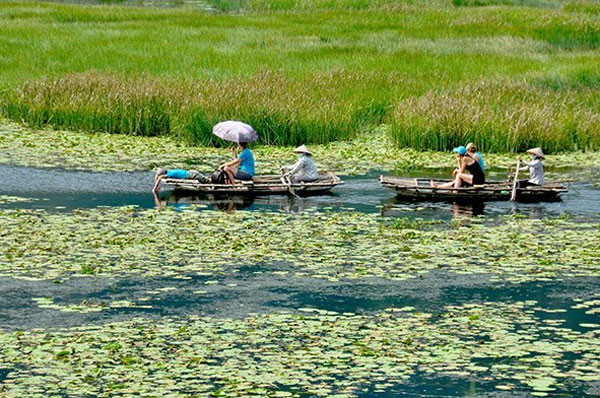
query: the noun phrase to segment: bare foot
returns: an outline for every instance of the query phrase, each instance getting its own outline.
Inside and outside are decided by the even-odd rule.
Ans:
[[[437,188],[438,186],[439,185],[432,180],[430,180],[430,186],[434,188]]]

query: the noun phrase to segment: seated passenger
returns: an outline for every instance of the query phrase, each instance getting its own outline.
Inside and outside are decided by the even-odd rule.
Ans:
[[[467,153],[467,155],[478,162],[481,168],[485,175],[485,170],[483,157],[480,152],[476,152],[478,151],[473,143],[468,143],[466,147]],[[455,178],[457,173],[459,172],[460,164],[458,164],[457,169],[454,170],[452,177],[453,179]]]
[[[255,161],[252,153],[245,142],[240,142],[238,145],[238,149],[242,151],[236,158],[236,146],[232,146],[233,159],[232,161],[225,163],[219,166],[219,170],[224,170],[227,174],[229,183],[233,184],[235,179],[248,181],[253,179],[255,172]],[[239,168],[235,167],[239,165]]]
[[[478,162],[480,166],[482,171],[485,173],[485,169],[484,162],[483,158],[480,152],[477,152],[477,150],[476,146],[472,143],[468,143],[466,147],[468,156],[469,156]]]
[[[530,155],[532,160],[529,162],[522,162],[522,158],[519,157],[520,166],[525,167],[529,169],[530,177],[528,180],[519,181],[519,187],[523,188],[527,186],[544,186],[544,172],[543,168],[542,161],[545,157],[540,147],[527,150]]]
[[[161,180],[166,179],[194,179],[201,183],[205,184],[209,184],[211,182],[209,177],[204,176],[203,174],[198,171],[194,170],[189,170],[176,169],[168,170],[163,168],[159,168],[156,172],[154,177],[155,183],[153,188],[153,192],[158,192],[160,188],[160,184]]]
[[[312,158],[312,154],[304,144],[292,151],[300,154],[299,160],[294,164],[290,166],[285,166],[280,169],[288,172],[283,175],[290,178],[291,183],[296,184],[302,182],[310,182],[318,179],[318,172],[317,167]]]
[[[453,181],[443,184],[438,184],[431,180],[430,185],[435,188],[454,188],[467,187],[475,185],[481,185],[485,183],[485,177],[480,165],[477,161],[468,156],[466,148],[464,146],[460,146],[452,150],[456,153],[457,161],[459,168],[454,177]],[[465,173],[465,171],[469,171],[469,173]]]

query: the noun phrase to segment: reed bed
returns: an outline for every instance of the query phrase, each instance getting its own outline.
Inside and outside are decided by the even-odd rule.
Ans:
[[[474,142],[483,150],[489,152],[513,152],[539,146],[550,152],[600,149],[600,99],[597,95],[597,79],[589,74],[575,74],[572,79],[546,77],[515,81],[507,79],[489,80],[397,99],[390,96],[372,100],[382,84],[409,85],[399,75],[361,74],[341,71],[297,79],[290,79],[279,73],[265,72],[252,77],[223,80],[208,79],[191,81],[163,80],[152,78],[125,78],[119,75],[88,72],[55,79],[45,79],[26,83],[6,95],[2,102],[3,112],[10,118],[20,120],[37,127],[48,125],[61,128],[143,136],[173,136],[194,144],[209,146],[224,144],[211,134],[213,125],[225,119],[242,120],[254,126],[260,133],[260,143],[270,145],[320,144],[351,139],[358,133],[368,131],[383,123],[389,124],[389,133],[398,146],[424,150],[447,150],[461,143]]]
[[[431,91],[422,96],[408,98],[397,106],[391,117],[391,135],[398,145],[421,149],[447,150],[457,145],[473,141],[482,150],[490,152],[517,152],[533,147],[542,147],[547,151],[596,150],[600,148],[600,100],[597,87],[571,87],[555,89],[524,81],[499,80],[479,82],[444,91]]]
[[[562,4],[560,0],[452,0],[452,3],[456,6],[469,6],[473,7],[492,6],[517,6],[540,7],[558,7]]]
[[[261,73],[252,77],[224,80],[205,79],[192,81],[164,80],[152,78],[124,78],[118,75],[88,72],[55,79],[45,79],[25,83],[16,90],[11,91],[2,99],[2,108],[5,115],[37,127],[48,125],[60,128],[146,136],[173,135],[195,144],[208,145],[221,144],[212,134],[213,125],[226,119],[246,121],[260,132],[260,142],[269,145],[296,145],[302,143],[317,144],[350,139],[357,133],[383,121],[390,104],[368,100],[338,87],[351,87],[366,96],[384,77],[386,82],[394,82],[394,76],[360,74],[338,71],[293,80],[272,72]]]
[[[494,7],[456,7],[452,1],[332,0],[211,0],[213,11],[186,9],[149,9],[119,6],[96,7],[30,2],[0,2],[0,113],[14,120],[22,120],[34,126],[52,125],[58,128],[148,136],[162,135],[179,137],[196,144],[217,145],[209,131],[218,120],[242,119],[260,131],[262,144],[289,145],[347,140],[388,123],[397,143],[420,149],[447,149],[460,137],[474,137],[489,150],[509,151],[548,138],[552,149],[597,148],[598,137],[585,120],[594,120],[596,100],[589,94],[600,86],[597,71],[600,43],[600,15],[595,4],[583,1],[562,1],[555,7],[531,7],[547,1],[482,1],[468,4]],[[469,123],[462,114],[451,118],[454,107],[480,109],[483,116],[474,115]],[[507,108],[531,117],[523,128],[512,116],[504,120]],[[498,106],[475,98],[471,92],[489,93],[498,95]],[[534,108],[520,112],[526,105],[525,97]],[[449,99],[448,105],[427,103]],[[530,83],[513,83],[521,78]]]

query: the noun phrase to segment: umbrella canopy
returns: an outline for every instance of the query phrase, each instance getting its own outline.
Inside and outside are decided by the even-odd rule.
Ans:
[[[258,140],[258,133],[249,125],[239,121],[226,121],[216,124],[213,128],[213,134],[224,140],[238,143],[243,142],[252,142]]]

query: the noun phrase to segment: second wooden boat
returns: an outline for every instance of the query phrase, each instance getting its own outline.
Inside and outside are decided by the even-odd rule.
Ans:
[[[510,200],[512,189],[512,182],[504,181],[491,181],[481,185],[476,185],[472,187],[456,188],[434,188],[430,186],[430,179],[411,178],[388,176],[380,176],[379,180],[382,186],[395,190],[398,197],[409,199],[428,200],[473,201],[495,201]],[[547,201],[556,200],[560,194],[568,192],[568,187],[560,183],[548,182],[543,186],[532,186],[521,188],[517,188],[517,200],[522,201]],[[451,180],[433,180],[441,184]]]

